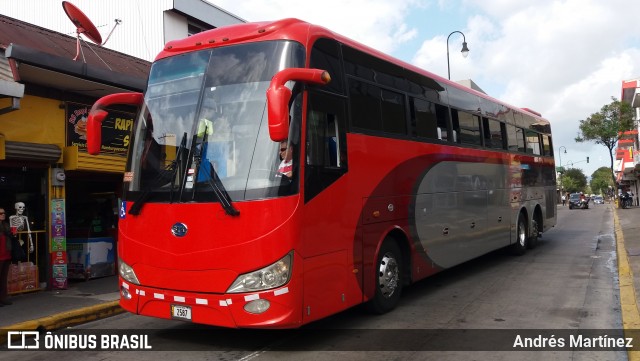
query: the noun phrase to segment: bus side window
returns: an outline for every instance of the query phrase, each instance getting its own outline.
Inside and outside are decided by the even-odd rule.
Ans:
[[[306,130],[306,151],[305,174],[305,186],[304,193],[306,202],[315,197],[341,177],[347,171],[346,120],[345,102],[339,97],[309,91]]]
[[[504,149],[505,128],[503,123],[493,119],[486,118],[482,118],[484,143],[485,147],[493,149]]]
[[[459,142],[463,144],[476,145],[481,145],[481,135],[480,130],[479,117],[475,115],[461,111],[455,111],[458,122],[457,122],[459,138]]]
[[[551,140],[549,136],[547,135],[542,135],[543,145],[543,155],[548,156],[553,156],[553,152],[552,151],[553,149],[551,145]]]
[[[433,139],[441,139],[441,132],[438,131],[437,120],[434,104],[425,100],[412,98],[411,100],[412,106],[412,124],[415,130],[415,134],[417,137]]]
[[[411,115],[412,119],[413,135],[421,138],[436,139],[447,141],[447,108],[441,105],[421,99],[411,98]]]
[[[452,137],[451,141],[455,143],[459,143],[459,138],[458,136],[460,129],[458,114],[458,110],[454,109],[451,109],[451,113],[452,133]]]
[[[518,145],[519,143],[517,138],[518,134],[514,125],[508,124],[507,125],[507,134],[508,146],[508,150],[513,152],[518,151]]]
[[[439,104],[435,104],[436,115],[437,119],[438,133],[438,139],[445,141],[448,141],[448,127],[449,111],[447,107]]]
[[[526,151],[526,144],[524,132],[524,128],[516,127],[516,131],[517,151],[525,153]]]
[[[317,111],[310,110],[307,120],[308,124],[307,160],[307,164],[322,167],[341,167],[340,150],[340,141],[338,137],[339,131],[339,126],[336,118],[336,114],[326,113],[321,113]]]
[[[535,155],[542,155],[541,151],[540,140],[539,134],[536,132],[528,130],[526,130],[527,151],[528,153],[532,153]]]

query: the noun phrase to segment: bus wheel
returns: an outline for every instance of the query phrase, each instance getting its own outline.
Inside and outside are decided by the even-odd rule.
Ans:
[[[534,249],[537,245],[538,241],[539,229],[539,224],[537,220],[537,216],[532,219],[532,229],[530,233],[530,235],[527,241],[526,245],[528,249]]]
[[[528,234],[526,224],[524,218],[525,218],[522,213],[518,218],[516,238],[516,242],[511,246],[511,250],[514,255],[522,255],[526,252]]]
[[[386,239],[382,244],[376,264],[376,289],[374,297],[367,305],[370,311],[378,314],[382,314],[392,310],[397,306],[401,294],[402,286],[402,254],[396,242],[390,239]]]

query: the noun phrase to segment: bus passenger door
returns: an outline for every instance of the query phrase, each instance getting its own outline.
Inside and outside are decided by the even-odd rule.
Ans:
[[[346,104],[341,97],[310,91],[308,95],[308,108],[306,122],[306,135],[304,161],[304,182],[303,187],[304,197],[301,253],[304,258],[304,316],[305,322],[321,318],[361,302],[362,294],[360,288],[362,272],[353,271],[360,268],[361,258],[361,243],[355,232],[359,217],[358,193],[349,190],[345,175],[348,171],[346,135]]]

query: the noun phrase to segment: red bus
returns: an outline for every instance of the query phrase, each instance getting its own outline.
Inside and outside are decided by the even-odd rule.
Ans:
[[[550,124],[537,113],[509,105],[381,53],[323,28],[293,18],[272,22],[250,23],[218,28],[168,43],[152,64],[146,92],[107,95],[94,103],[88,123],[88,152],[99,153],[101,121],[114,104],[139,107],[131,137],[120,216],[118,245],[121,307],[135,314],[229,327],[256,328],[294,328],[365,302],[372,311],[383,313],[396,307],[403,287],[435,273],[500,248],[511,247],[518,255],[535,246],[539,235],[556,223],[556,188]]]

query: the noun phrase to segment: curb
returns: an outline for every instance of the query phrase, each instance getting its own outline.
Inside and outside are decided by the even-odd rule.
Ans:
[[[119,305],[119,300],[116,300],[96,305],[60,313],[54,315],[1,327],[0,330],[0,344],[4,344],[7,340],[7,331],[35,331],[44,332],[72,326],[116,315],[125,312]]]
[[[625,247],[623,234],[618,217],[616,209],[614,207],[614,228],[616,239],[616,246],[618,262],[619,283],[620,293],[620,299],[623,327],[626,335],[627,330],[636,330],[640,329],[640,314],[636,299],[633,275],[628,258],[628,254]],[[640,361],[640,352],[628,350],[627,353],[629,361]]]

